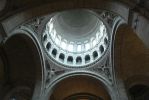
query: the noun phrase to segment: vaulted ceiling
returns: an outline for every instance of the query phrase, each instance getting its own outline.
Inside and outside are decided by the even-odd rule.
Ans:
[[[67,0],[0,0],[0,42],[5,41],[11,34],[11,30],[15,29],[19,25],[36,16],[41,16],[46,15],[48,11],[52,12],[71,9],[76,8],[91,8],[98,9],[102,8],[107,7],[106,10],[110,10],[115,13],[121,16],[126,22],[126,24],[120,25],[115,32],[115,41],[113,42],[114,48],[112,51],[113,52],[114,70],[116,74],[116,78],[118,78],[120,83],[123,83],[117,85],[123,85],[127,92],[131,86],[138,84],[144,84],[149,86],[149,45],[149,1],[147,0],[87,0],[89,1],[81,0],[71,0],[73,1]],[[39,68],[43,65],[40,56],[38,53],[38,47],[33,44],[30,39],[25,39],[21,36],[11,38],[4,46],[3,42],[0,45],[0,80],[4,80],[0,82],[0,89],[4,87],[2,85],[5,79],[9,85],[9,81],[13,82],[15,86],[21,83],[14,83],[18,80],[24,81],[27,79],[33,80],[26,83],[28,84],[32,83],[30,87],[36,87],[35,85],[36,81],[43,81],[42,72],[43,70]],[[73,80],[69,79],[70,83],[69,85],[74,85]],[[55,90],[58,96],[62,94],[58,92],[59,88]],[[87,87],[85,83],[85,82],[89,80],[82,80],[86,89]],[[67,88],[71,88],[64,83],[62,85]],[[5,67],[8,63],[10,67],[9,70]],[[60,84],[60,89],[64,89],[61,86]],[[23,12],[28,12],[25,14],[21,13]],[[82,79],[77,79],[78,81]],[[46,9],[44,9],[44,5]],[[5,74],[9,73],[9,75]],[[1,97],[1,90],[0,95]],[[101,6],[96,6],[99,5]],[[44,52],[46,51],[41,51]],[[50,65],[45,65],[48,66]],[[80,84],[82,83],[77,83]],[[9,90],[4,90],[7,91]]]

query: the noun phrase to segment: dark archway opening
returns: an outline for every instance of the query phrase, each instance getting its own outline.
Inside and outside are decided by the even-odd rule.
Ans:
[[[41,80],[42,74],[41,75],[42,71],[41,63],[40,54],[38,50],[37,46],[32,38],[26,35],[21,34],[17,34],[9,38],[5,43],[3,47],[5,53],[6,53],[5,57],[6,56],[8,63],[6,67],[7,67],[7,70],[5,72],[7,76],[7,78],[5,81],[5,83],[2,90],[3,91],[2,96],[3,99],[6,100],[31,100],[37,83],[37,81]]]
[[[148,100],[149,98],[149,86],[144,85],[140,84],[136,85],[135,85],[130,88],[129,89],[129,93],[131,100]]]

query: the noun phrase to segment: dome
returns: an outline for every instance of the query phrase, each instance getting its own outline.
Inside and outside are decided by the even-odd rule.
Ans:
[[[49,56],[58,62],[65,65],[66,66],[76,67],[83,66],[90,64],[94,62],[102,56],[108,45],[108,36],[107,29],[103,21],[99,18],[98,14],[90,10],[71,10],[67,11],[59,12],[53,15],[47,23],[46,26],[43,36],[43,38],[44,46]]]

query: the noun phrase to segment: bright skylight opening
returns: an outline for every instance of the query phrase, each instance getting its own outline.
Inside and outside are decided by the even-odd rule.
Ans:
[[[92,43],[93,43],[93,48],[97,43],[97,42],[95,38]]]
[[[78,45],[77,50],[79,52],[81,52],[81,45]]]
[[[56,39],[55,37],[55,42],[58,46],[60,43],[60,41],[58,37]]]
[[[90,44],[88,43],[86,43],[85,46],[86,51],[90,49]]]
[[[100,33],[103,33],[104,27],[105,29],[104,25],[101,25],[100,28]]]
[[[65,50],[67,45],[66,42],[63,41],[61,44],[61,47]]]
[[[67,51],[73,52],[73,44],[69,44],[67,49],[69,50]]]
[[[53,28],[53,23],[49,24],[48,23],[49,31],[50,32],[52,32]]]

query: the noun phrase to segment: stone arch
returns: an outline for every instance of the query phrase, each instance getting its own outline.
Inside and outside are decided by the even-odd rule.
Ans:
[[[51,82],[51,83],[47,89],[46,94],[45,93],[43,97],[46,97],[43,99],[48,100],[50,100],[51,95],[53,96],[52,94],[53,92],[61,82],[64,83],[69,84],[69,82],[64,82],[65,80],[67,81],[70,77],[70,81],[72,77],[73,80],[71,81],[75,80],[75,77],[88,77],[90,79],[96,80],[95,81],[100,83],[101,86],[104,91],[103,95],[101,96],[103,96],[105,92],[106,94],[105,93],[106,97],[103,99],[106,100],[119,100],[119,97],[117,93],[116,88],[109,83],[106,79],[98,74],[91,72],[83,72],[79,71],[81,72],[72,72],[64,74],[60,76]],[[91,82],[93,86],[94,83],[95,82]],[[91,91],[86,91],[89,92]],[[77,80],[76,82],[78,82]],[[91,92],[93,92],[92,90]]]
[[[132,77],[137,76],[148,76],[148,74],[149,68],[146,66],[149,66],[148,59],[149,61],[149,54],[148,56],[149,51],[148,49],[141,38],[135,33],[134,29],[130,26],[126,24],[121,24],[118,28],[114,34],[113,45],[113,64],[115,71],[116,76],[119,89],[122,86],[125,92],[128,88],[128,86],[126,80],[127,80]]]
[[[8,68],[7,72],[9,73],[8,76],[9,79],[7,80],[6,84],[8,84],[7,92],[6,93],[12,90],[13,92],[17,87],[28,87],[30,90],[31,95],[30,99],[33,98],[38,98],[38,95],[39,97],[42,91],[43,79],[44,64],[42,55],[40,47],[38,43],[35,38],[30,35],[29,34],[29,33],[21,31],[16,31],[18,32],[14,32],[14,34],[9,37],[8,37],[3,46],[4,51],[6,54],[7,59],[8,63],[8,66],[4,66]],[[7,94],[6,97],[7,99]],[[22,88],[24,89],[26,88]]]
[[[121,16],[127,21],[128,21],[129,10],[127,6],[119,2],[113,2],[102,0],[97,0],[87,1],[87,2],[83,0],[79,0],[76,2],[75,0],[71,1],[63,0],[65,1],[57,1],[51,2],[44,4],[43,4],[39,6],[34,6],[30,8],[27,8],[22,11],[21,10],[13,13],[14,12],[12,12],[14,16],[8,16],[8,18],[2,21],[2,24],[5,30],[7,35],[9,35],[11,30],[13,29],[24,22],[30,19],[34,18],[38,16],[43,16],[54,12],[66,10],[75,9],[96,9],[112,11],[112,12],[116,13]],[[37,12],[40,11],[41,11],[42,9],[42,12]],[[17,22],[16,20],[17,18]],[[122,11],[124,12],[121,12]]]

